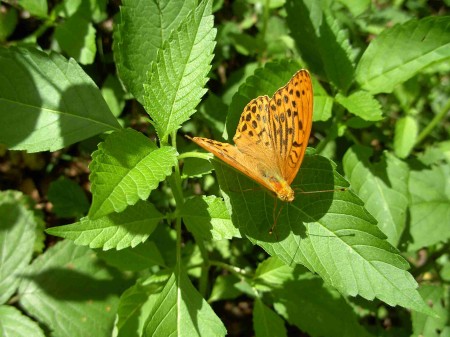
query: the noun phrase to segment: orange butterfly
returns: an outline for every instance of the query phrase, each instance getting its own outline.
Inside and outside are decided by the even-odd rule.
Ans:
[[[290,186],[297,174],[303,159],[307,147],[312,125],[313,103],[313,91],[311,79],[308,70],[299,70],[285,86],[277,90],[271,99],[267,96],[260,96],[250,101],[245,108],[241,116],[234,138],[235,147],[230,144],[199,137],[189,138],[206,150],[276,194],[282,201],[292,202],[294,198],[294,192]]]

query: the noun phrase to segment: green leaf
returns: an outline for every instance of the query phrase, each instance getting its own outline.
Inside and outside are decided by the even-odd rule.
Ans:
[[[324,286],[322,281],[315,277],[310,277],[286,282],[283,286],[273,291],[273,295],[275,299],[274,307],[276,311],[286,319],[289,323],[294,325],[306,332],[313,337],[319,336],[328,337],[333,337],[337,336],[348,337],[359,336],[357,337],[371,336],[358,324],[358,318],[349,305],[336,291]]]
[[[125,93],[123,88],[118,78],[110,74],[105,80],[101,89],[102,96],[104,97],[105,101],[110,109],[114,116],[118,117],[121,113],[125,105]]]
[[[372,164],[369,159],[372,154],[370,149],[360,146],[353,146],[348,150],[344,156],[343,161],[344,172],[350,181],[352,188],[364,202],[366,209],[378,220],[378,226],[388,238],[388,240],[392,245],[397,246],[405,228],[408,203],[408,182],[409,170],[408,165],[386,151],[380,162]]]
[[[51,183],[48,192],[48,199],[53,205],[52,211],[59,217],[79,217],[87,213],[89,207],[89,203],[83,189],[78,184],[71,180],[66,178],[61,178]]]
[[[326,1],[308,0],[289,0],[286,5],[287,13],[287,22],[293,37],[303,58],[311,68],[312,72],[325,76],[340,89],[345,92],[349,87],[353,80],[354,69],[353,60],[353,52],[348,41],[347,34],[340,28],[337,20],[333,17]]]
[[[328,94],[317,79],[314,76],[312,79],[314,91],[314,104],[313,111],[314,109],[313,117],[313,121],[326,121],[331,118],[334,99],[330,96]]]
[[[365,91],[357,91],[348,96],[347,97],[339,93],[335,96],[336,101],[349,111],[351,113],[367,121],[377,121],[383,119],[380,103],[369,93]]]
[[[232,300],[243,294],[235,285],[242,281],[233,274],[227,274],[225,275],[220,275],[216,278],[212,289],[211,294],[208,300],[208,304],[216,301],[227,300]]]
[[[18,15],[17,11],[14,7],[10,7],[10,8],[3,7],[2,11],[0,13],[0,41],[3,42],[13,33],[17,25],[18,19]]]
[[[48,8],[47,5],[47,1],[45,0],[19,0],[19,5],[27,11],[32,15],[43,18],[47,17]]]
[[[0,306],[0,316],[1,336],[6,337],[10,336],[19,337],[27,337],[31,336],[36,337],[44,337],[45,335],[37,323],[26,316],[13,306]]]
[[[144,90],[143,85],[146,81],[147,77],[147,73],[151,68],[151,62],[156,60],[157,52],[173,31],[178,28],[181,23],[187,16],[190,11],[195,8],[197,0],[166,0],[157,2],[153,1],[123,0],[119,15],[116,16],[117,20],[114,31],[114,42],[113,49],[118,73],[125,86],[141,104],[144,104]]]
[[[274,92],[289,81],[292,77],[300,68],[299,62],[288,60],[281,60],[283,61],[266,63],[264,68],[256,69],[254,75],[249,76],[244,83],[240,85],[238,92],[234,95],[231,103],[229,107],[226,124],[228,137],[234,135],[241,115],[245,107],[250,101],[258,96],[267,95],[273,95]]]
[[[223,324],[213,311],[212,309],[193,286],[186,274],[177,270],[170,278],[156,300],[154,305],[145,325],[144,336],[151,336],[153,337],[175,335],[180,336],[225,336],[226,330]]]
[[[0,83],[0,142],[5,144],[12,150],[26,150],[30,152],[45,151],[54,151],[109,130],[120,129],[120,126],[110,111],[94,82],[87,76],[79,65],[73,60],[68,60],[56,54],[47,54],[37,50],[12,47],[8,49],[0,48],[0,63],[3,79]]]
[[[384,31],[371,43],[362,56],[356,70],[356,79],[362,88],[374,94],[383,92],[388,93],[392,92],[396,85],[406,81],[425,68],[436,63],[450,58],[450,18],[446,16],[431,16],[418,20],[414,19],[402,24],[397,25]]]
[[[329,284],[335,287],[343,294],[352,296],[359,295],[370,300],[376,297],[392,306],[399,305],[432,315],[431,309],[423,302],[416,289],[418,284],[406,270],[409,266],[397,250],[386,241],[384,235],[376,226],[376,221],[365,209],[361,200],[350,191],[338,191],[349,184],[334,170],[330,161],[318,155],[305,157],[299,172],[292,185],[295,190],[300,187],[303,192],[319,191],[319,193],[297,193],[294,202],[282,204],[280,209],[274,209],[275,203],[274,197],[252,181],[223,163],[213,162],[227,207],[232,215],[232,221],[251,242],[260,246],[272,256],[276,256],[289,265],[302,264],[312,271],[317,273]],[[268,232],[275,222],[276,226],[272,235]],[[244,192],[253,189],[252,193]]]
[[[111,274],[95,256],[94,252],[86,247],[79,247],[66,240],[56,244],[35,260],[25,271],[24,277],[19,289],[20,306],[49,328],[54,336],[64,336],[79,337],[92,336],[101,337],[111,336],[111,331],[113,327],[118,300],[118,294],[123,286],[123,280],[117,275]]]
[[[202,120],[209,126],[215,139],[220,139],[223,132],[224,128],[225,121],[228,110],[228,106],[223,102],[223,99],[210,92],[207,97],[200,106],[197,116],[201,116]]]
[[[366,11],[370,8],[371,2],[370,0],[339,0],[339,2],[346,6],[346,7],[352,14],[355,18],[361,14]]]
[[[239,231],[233,225],[231,221],[230,216],[222,199],[214,196],[210,196],[206,197],[195,197],[187,200],[180,210],[180,215],[183,219],[189,231],[193,233],[197,239],[210,240],[216,240],[231,239],[234,237],[240,237]]]
[[[160,252],[155,243],[148,240],[143,243],[136,246],[127,248],[120,251],[115,250],[103,251],[97,251],[97,256],[111,266],[123,271],[139,271],[147,269],[155,265],[164,266],[165,264]]]
[[[287,337],[287,333],[285,325],[283,319],[270,309],[258,298],[254,302],[253,321],[253,325],[256,336],[261,337]]]
[[[254,277],[255,286],[260,290],[270,290],[274,287],[282,286],[285,281],[292,279],[293,268],[287,265],[280,259],[276,257],[270,257],[261,263],[257,267]]]
[[[146,200],[153,189],[157,188],[159,183],[171,174],[173,167],[176,163],[177,154],[174,148],[167,146],[159,148],[145,136],[131,129],[111,134],[104,142],[100,144],[98,150],[93,153],[93,160],[90,164],[93,200],[89,215],[90,219],[96,219],[113,212],[121,212],[129,205],[135,204],[139,199]]]
[[[395,125],[394,148],[395,154],[400,158],[406,158],[410,154],[413,149],[416,142],[418,133],[418,129],[417,120],[410,116],[405,116],[397,121]]]
[[[5,303],[16,291],[19,285],[20,280],[23,276],[25,270],[32,257],[36,236],[36,224],[33,213],[23,205],[14,193],[6,191],[0,193],[0,285],[0,304]]]
[[[420,287],[419,291],[425,301],[430,304],[439,316],[439,318],[431,317],[420,313],[412,312],[412,316],[413,336],[439,337],[443,335],[439,334],[448,325],[447,321],[449,316],[448,307],[449,305],[448,290],[442,286],[434,285],[424,285]]]
[[[75,14],[56,27],[55,32],[55,38],[62,50],[72,57],[80,63],[85,65],[94,63],[96,51],[96,31],[92,24],[81,14]]]
[[[83,218],[78,222],[73,224],[55,227],[47,229],[47,233],[73,240],[75,244],[88,246],[92,248],[101,248],[105,250],[114,248],[118,250],[129,247],[133,247],[145,241],[150,235],[158,224],[163,218],[162,214],[158,212],[153,205],[145,201],[141,201],[136,204],[126,208],[122,213],[113,213],[94,220],[87,217]]]
[[[152,276],[145,280],[140,280],[133,286],[128,289],[122,294],[117,312],[118,318],[117,327],[119,331],[117,337],[142,336],[145,322],[145,319],[150,313],[155,304],[164,285],[157,277]]]
[[[213,168],[210,162],[210,161],[198,158],[196,158],[188,157],[183,160],[183,170],[182,179],[190,178],[195,177],[200,177],[211,172]]]
[[[450,221],[450,191],[449,187],[450,168],[448,164],[442,164],[418,171],[411,171],[409,178],[409,191],[411,200],[410,205],[410,227],[411,241],[407,249],[410,251],[433,245],[439,242],[446,242],[450,237],[449,225]]]
[[[212,0],[203,0],[193,13],[185,19],[177,30],[173,32],[168,40],[164,42],[161,50],[158,54],[155,62],[153,62],[144,88],[145,92],[144,106],[154,122],[159,138],[163,141],[195,112],[195,108],[199,103],[206,90],[204,87],[207,81],[207,76],[211,67],[210,63],[212,59],[215,42],[216,31],[211,13]]]

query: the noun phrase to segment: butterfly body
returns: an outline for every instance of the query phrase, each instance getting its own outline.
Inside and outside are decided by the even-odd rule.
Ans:
[[[228,164],[273,192],[283,201],[292,202],[294,198],[294,192],[290,186],[298,172],[305,153],[312,125],[313,96],[310,75],[306,70],[299,70],[285,86],[276,91],[273,97],[260,96],[250,101],[245,108],[241,116],[234,139],[235,145],[224,143],[201,137],[193,137],[193,141]]]

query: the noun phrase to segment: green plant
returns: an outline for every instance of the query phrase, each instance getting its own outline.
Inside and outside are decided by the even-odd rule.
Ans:
[[[31,198],[3,186],[0,195],[0,239],[2,262],[0,266],[0,320],[7,334],[42,336],[109,336],[114,327],[118,336],[218,336],[229,335],[281,336],[305,334],[311,336],[447,336],[450,332],[448,321],[450,209],[448,118],[449,108],[450,21],[445,4],[437,9],[418,0],[388,2],[312,0],[262,1],[174,1],[152,2],[124,0],[115,18],[113,36],[101,31],[112,15],[104,2],[66,0],[48,9],[46,2],[20,1],[21,8],[8,6],[1,18],[0,36],[7,46],[0,48],[0,143],[5,145],[4,162],[48,173],[54,180],[45,194],[54,207],[41,210]],[[223,163],[202,152],[182,135],[189,134],[231,139],[244,106],[257,95],[270,95],[302,67],[309,69],[314,79],[313,149],[309,150],[293,185],[298,189],[293,204],[282,204],[274,234],[269,234],[277,207],[271,194]],[[89,165],[92,200],[89,209],[84,189],[68,177],[55,180],[65,163],[83,162],[83,149],[92,149],[92,142],[99,144]],[[23,8],[41,20],[36,32],[17,40],[10,35]],[[251,307],[237,331],[231,330],[235,320],[227,304],[240,309],[239,302]],[[32,157],[16,158],[14,149],[30,153],[52,151],[58,158]],[[105,47],[95,37],[95,33],[113,38],[113,59]],[[35,48],[49,31],[52,51],[48,53]],[[47,234],[66,238],[49,248],[44,243]],[[145,125],[136,117],[142,106],[150,118]],[[45,229],[45,222],[63,224]],[[212,89],[206,96],[208,77]]]

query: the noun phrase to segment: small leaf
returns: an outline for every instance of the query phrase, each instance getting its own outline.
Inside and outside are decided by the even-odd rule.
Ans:
[[[0,66],[4,80],[0,82],[0,142],[5,144],[12,150],[26,150],[30,152],[45,151],[54,151],[109,130],[117,130],[121,128],[117,121],[110,111],[94,82],[87,76],[79,65],[73,60],[67,60],[58,54],[48,54],[37,50],[11,47],[7,49],[0,47]]]
[[[187,16],[180,26],[163,45],[157,56],[156,61],[152,63],[144,89],[145,91],[144,106],[154,122],[159,138],[164,140],[193,114],[202,97],[206,91],[204,87],[207,81],[207,76],[211,67],[210,63],[213,57],[213,52],[215,44],[214,40],[216,33],[211,8],[212,0],[203,0],[191,15]]]
[[[93,220],[87,217],[82,219],[78,222],[73,224],[55,227],[47,229],[47,233],[73,240],[75,244],[88,246],[92,248],[101,248],[105,250],[114,248],[118,250],[130,247],[134,247],[148,238],[163,217],[156,209],[153,205],[147,202],[141,201],[134,205],[126,208],[126,210],[120,213],[113,213],[103,217]]]
[[[20,280],[23,275],[26,268],[32,257],[36,236],[36,224],[33,213],[29,210],[17,199],[15,194],[8,191],[0,192],[0,268],[0,304],[5,303],[17,290]]]
[[[351,183],[352,188],[365,203],[366,208],[378,221],[378,226],[388,238],[388,240],[392,245],[397,246],[405,228],[408,203],[408,183],[409,169],[407,164],[398,159],[394,156],[386,152],[380,162],[373,164],[368,161],[371,154],[370,149],[358,146],[354,146],[348,150],[344,156],[343,163],[345,173]]]
[[[207,197],[195,197],[187,200],[180,210],[180,217],[181,215],[189,231],[195,235],[197,239],[210,240],[216,240],[231,239],[234,237],[240,237],[239,231],[233,225],[231,221],[230,216],[222,199],[214,196]]]
[[[96,257],[94,252],[86,247],[75,246],[72,242],[66,240],[56,244],[35,260],[25,271],[19,290],[20,306],[52,331],[52,335],[59,336],[83,337],[88,336],[104,337],[111,336],[118,301],[118,297],[124,282],[119,275],[111,273]]]
[[[351,113],[362,118],[367,121],[377,121],[383,118],[380,104],[370,93],[363,91],[357,91],[346,97],[339,93],[335,98],[337,102],[347,109]]]
[[[153,337],[174,335],[183,336],[225,336],[226,330],[222,323],[211,308],[193,286],[187,275],[183,272],[178,271],[173,274],[167,282],[164,288],[157,298],[145,324],[144,332],[144,336]]]
[[[17,25],[18,19],[18,11],[13,7],[3,7],[1,12],[0,13],[0,41],[3,42],[13,33]]]
[[[433,166],[429,169],[425,169],[418,171],[411,171],[409,178],[409,191],[411,200],[410,205],[410,227],[411,241],[408,247],[408,252],[433,245],[439,242],[445,242],[449,240],[450,236],[449,226],[450,222],[450,191],[449,187],[450,167],[444,163],[440,165]]]
[[[210,161],[198,158],[194,158],[190,157],[189,158],[185,158],[183,164],[183,170],[182,179],[190,178],[195,177],[200,177],[211,172],[213,168],[210,162]]]
[[[48,192],[48,199],[53,205],[52,211],[59,217],[79,217],[87,213],[89,207],[89,203],[83,189],[78,184],[71,180],[66,178],[62,178],[51,183]]]
[[[394,247],[387,242],[384,235],[376,226],[376,221],[365,209],[361,200],[350,191],[338,191],[349,184],[333,169],[332,163],[323,157],[315,155],[305,157],[299,172],[292,185],[296,189],[306,192],[319,191],[331,191],[327,192],[303,194],[297,191],[294,202],[283,204],[281,209],[274,209],[275,203],[274,197],[268,193],[248,178],[220,162],[213,162],[228,210],[232,215],[232,221],[251,242],[260,246],[272,256],[276,256],[289,265],[302,264],[312,271],[317,273],[329,284],[337,288],[342,294],[352,296],[359,295],[370,300],[376,297],[393,306],[399,305],[428,314],[434,315],[432,311],[423,301],[416,290],[417,284],[413,277],[405,270],[410,266]],[[268,233],[276,220],[276,227],[273,234]],[[245,190],[254,190],[247,194]]]
[[[395,126],[394,147],[395,154],[400,158],[406,158],[411,152],[416,142],[418,133],[418,129],[417,120],[410,116],[405,116],[397,121]]]
[[[2,336],[6,337],[10,336],[19,337],[27,337],[31,336],[36,337],[45,337],[45,335],[41,328],[39,327],[38,323],[26,316],[13,306],[2,305],[0,308],[0,324],[1,328]]]
[[[253,325],[256,336],[261,337],[287,337],[287,331],[283,319],[273,311],[266,306],[258,297],[254,302],[253,321]]]
[[[332,110],[334,101],[332,97],[328,95],[326,91],[321,85],[319,81],[314,77],[312,79],[314,91],[313,121],[326,121],[330,119],[332,114]]]
[[[429,16],[420,20],[414,19],[385,30],[371,43],[362,56],[356,70],[356,79],[362,88],[374,94],[383,92],[388,93],[392,92],[396,85],[406,81],[425,68],[435,63],[446,60],[450,57],[450,18],[446,16]]]
[[[96,31],[92,24],[81,14],[75,14],[56,27],[55,32],[55,38],[62,50],[72,57],[80,63],[85,65],[94,63],[96,51]]]
[[[150,194],[164,178],[171,174],[173,167],[176,163],[176,152],[174,148],[167,146],[159,148],[147,138],[138,132],[131,129],[109,135],[105,142],[101,143],[98,150],[93,153],[93,160],[90,166],[92,172],[90,178],[92,185],[93,200],[89,215],[90,219],[96,219],[113,212],[121,212],[129,205],[135,204],[139,199],[146,200]]]
[[[260,284],[269,285],[273,288],[273,287],[282,286],[284,282],[292,279],[293,268],[287,265],[280,259],[276,257],[270,257],[261,263],[257,267],[254,277],[254,282],[256,283],[256,287],[261,290]]]
[[[119,76],[125,86],[141,104],[144,104],[144,89],[143,85],[146,81],[147,77],[147,73],[151,68],[151,63],[156,60],[157,52],[162,46],[163,42],[167,40],[172,32],[179,27],[182,21],[186,18],[190,11],[194,9],[197,2],[196,0],[177,0],[165,1],[163,5],[156,1],[123,0],[114,30],[114,39],[113,50]]]

